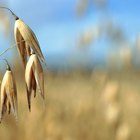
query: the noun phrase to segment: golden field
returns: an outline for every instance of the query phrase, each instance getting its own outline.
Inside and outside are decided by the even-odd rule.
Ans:
[[[140,44],[139,21],[135,16],[138,11],[131,7],[131,3],[123,3],[117,4],[117,2],[110,4],[109,0],[80,0],[75,3],[71,2],[67,4],[62,2],[55,1],[47,4],[38,2],[25,2],[26,5],[20,1],[15,8],[16,2],[10,4],[7,8],[0,8],[6,11],[1,11],[0,15],[1,21],[0,29],[1,35],[1,46],[5,51],[0,53],[1,59],[6,58],[12,69],[17,83],[18,103],[18,120],[15,120],[13,114],[5,114],[0,125],[0,140],[140,140],[139,126],[140,122],[140,68],[138,68],[140,64]],[[32,94],[31,105],[31,113],[28,109],[26,88],[24,79],[24,68],[21,64],[22,59],[26,66],[26,60],[31,54],[30,49],[37,54],[38,58],[44,60],[44,56],[47,62],[47,66],[58,69],[62,69],[62,71],[53,71],[49,70],[44,73],[45,100],[42,99],[38,92],[35,99]],[[0,83],[4,74],[3,68],[6,69],[6,63],[2,62],[0,69]],[[35,59],[36,63],[28,63],[32,64],[27,74],[31,75],[31,68],[36,64],[37,69],[39,65],[42,72],[41,64]],[[29,24],[36,34],[42,47],[40,52],[38,41],[28,26]],[[18,53],[13,51],[16,49],[16,44],[22,58],[18,60]],[[14,11],[18,16],[14,22],[12,16]],[[6,6],[10,2],[1,2],[0,4]],[[6,10],[10,11],[12,15],[7,15]],[[96,68],[91,70],[95,66],[103,67],[100,69]],[[21,10],[24,5],[25,11]],[[27,21],[27,26],[23,21]],[[15,27],[11,24],[15,23]],[[5,33],[5,37],[1,34]],[[9,6],[12,9],[7,9]],[[32,81],[32,86],[34,81]]]
[[[140,139],[139,127],[140,119],[140,82],[139,77],[140,73],[139,70],[128,69],[119,71],[107,72],[100,70],[96,70],[92,72],[70,72],[60,73],[62,72],[54,73],[48,72],[45,76],[45,104],[38,93],[36,98],[32,97],[32,108],[30,113],[28,110],[27,103],[27,99],[25,89],[25,85],[23,80],[23,76],[16,75],[18,92],[18,108],[19,112],[18,117],[18,122],[16,122],[12,114],[11,115],[5,114],[4,118],[0,126],[0,140],[67,140],[132,140],[136,140]]]

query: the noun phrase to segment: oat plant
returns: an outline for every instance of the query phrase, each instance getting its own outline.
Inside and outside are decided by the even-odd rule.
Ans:
[[[43,69],[40,60],[46,64],[45,59],[42,52],[38,41],[37,38],[31,28],[14,13],[13,11],[6,7],[0,7],[0,9],[4,9],[10,11],[14,18],[15,19],[14,32],[15,41],[15,45],[14,45],[8,48],[3,52],[0,55],[1,56],[9,50],[15,47],[16,46],[17,49],[23,63],[25,71],[25,79],[27,95],[27,99],[29,110],[30,112],[31,110],[31,96],[33,93],[35,98],[36,96],[36,92],[37,88],[40,93],[42,98],[44,99],[44,82]],[[13,73],[9,65],[7,60],[5,58],[5,60],[7,64],[7,68],[2,80],[1,84],[0,109],[0,123],[6,111],[10,114],[11,110],[17,120],[18,109],[16,108],[18,107],[17,102],[17,93],[16,84]]]
[[[6,60],[7,64],[7,68],[2,80],[1,87],[1,107],[0,122],[1,122],[3,116],[8,109],[8,113],[10,114],[11,109],[13,113],[16,119],[17,119],[17,92],[15,80],[11,69],[7,61]]]

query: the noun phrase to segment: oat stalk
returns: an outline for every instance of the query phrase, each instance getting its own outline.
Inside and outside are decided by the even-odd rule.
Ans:
[[[18,18],[11,9],[10,9],[6,7],[0,7],[1,9],[5,9],[11,12],[11,13],[14,17],[15,19],[19,19]]]
[[[5,61],[7,65],[7,69],[10,70],[10,66],[6,58],[2,59]]]
[[[12,45],[1,53],[0,56],[0,57],[8,51],[16,47],[16,45],[22,42],[26,42],[24,41],[26,40],[21,40],[23,41],[19,42],[16,43]]]

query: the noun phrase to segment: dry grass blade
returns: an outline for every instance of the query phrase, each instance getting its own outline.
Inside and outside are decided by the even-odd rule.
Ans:
[[[12,109],[12,111],[16,119],[17,119],[17,93],[16,84],[11,70],[6,70],[5,74],[2,81],[1,88],[1,111],[0,122],[2,119],[4,114],[8,109],[9,114],[11,109]]]
[[[36,88],[38,88],[41,95],[44,100],[44,83],[43,70],[40,62],[36,54],[32,54],[29,59],[26,66],[25,73],[25,80],[27,89],[27,93],[28,105],[30,111],[31,109],[31,95],[33,91],[34,93],[34,98],[36,95]]]

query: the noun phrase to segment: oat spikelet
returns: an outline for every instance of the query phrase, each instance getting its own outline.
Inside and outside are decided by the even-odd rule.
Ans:
[[[36,89],[38,88],[39,91],[43,99],[44,99],[44,82],[43,73],[43,69],[39,60],[36,54],[32,54],[29,59],[26,66],[25,73],[25,79],[27,91],[27,95],[28,103],[29,110],[31,110],[31,95],[33,91],[34,94],[34,98],[36,95]]]
[[[32,49],[44,63],[45,61],[45,60],[41,50],[40,47],[39,43],[34,33],[29,26],[22,21],[22,20],[17,17],[15,21],[15,26],[14,33],[16,42],[20,42],[22,43],[17,43],[17,46],[21,56],[22,56],[22,60],[24,64],[25,65],[27,57],[28,52],[27,54],[26,50],[30,50],[26,48],[29,47],[31,48],[29,49]],[[21,41],[23,40],[26,42]]]
[[[22,61],[24,65],[24,67],[26,67],[27,59],[27,53],[26,50],[27,50],[26,46],[27,48],[26,43],[26,42],[22,40],[24,40],[20,33],[18,29],[17,29],[15,33],[16,34],[15,37],[17,43],[18,41],[17,48],[22,58]]]
[[[1,112],[0,117],[0,123],[2,119],[4,114],[5,114],[5,113],[7,110],[10,115],[10,113],[11,109],[13,113],[16,119],[17,119],[17,93],[16,84],[11,70],[10,67],[8,67],[4,75],[1,85],[1,107],[0,114]]]
[[[22,58],[22,60],[25,68],[26,65],[30,50],[33,50],[44,63],[46,64],[44,57],[40,48],[39,42],[38,41],[34,33],[30,27],[17,16],[15,15],[13,11],[6,7],[0,6],[0,8],[5,9],[9,11],[10,11],[13,16],[15,20],[14,34],[16,43],[17,45],[18,50]]]

